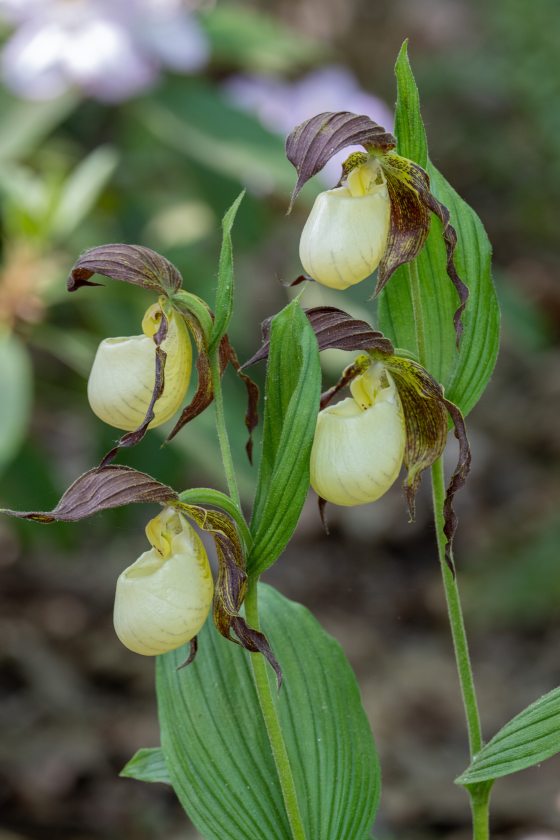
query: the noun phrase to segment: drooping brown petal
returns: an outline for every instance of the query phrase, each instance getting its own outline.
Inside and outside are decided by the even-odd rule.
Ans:
[[[182,428],[206,409],[211,403],[213,398],[210,365],[210,361],[208,356],[205,337],[199,322],[192,314],[185,312],[184,316],[188,324],[197,348],[197,358],[196,365],[198,377],[197,389],[191,401],[183,410],[175,425],[167,437],[167,442],[171,441]]]
[[[88,250],[81,255],[73,267],[67,282],[68,291],[72,292],[83,286],[100,284],[88,281],[95,273],[114,279],[137,285],[168,296],[176,292],[182,284],[181,275],[174,265],[155,251],[143,246],[118,243],[99,246]]]
[[[248,439],[246,445],[246,451],[249,462],[252,464],[253,442],[252,434],[258,423],[258,411],[259,389],[257,384],[243,371],[238,359],[237,355],[226,334],[221,340],[220,349],[220,354],[224,356],[234,369],[238,377],[241,379],[245,386],[247,394],[247,408],[244,421],[248,432]]]
[[[195,660],[198,650],[198,637],[194,636],[190,641],[189,645],[190,649],[188,657],[178,667],[177,665],[177,670],[181,670],[189,665]]]
[[[349,351],[376,350],[385,355],[391,355],[394,351],[391,342],[378,331],[373,330],[369,324],[362,320],[355,319],[347,313],[334,307],[325,306],[304,310],[317,337],[319,350],[330,349],[334,348]],[[272,319],[268,318],[262,324],[262,334],[263,344],[254,356],[244,363],[244,368],[268,358],[270,343],[270,327]]]
[[[48,512],[20,512],[2,508],[0,512],[18,518],[32,520],[42,523],[50,523],[56,521],[73,522],[86,518],[104,510],[134,503],[170,503],[178,498],[176,492],[171,488],[159,482],[148,475],[126,466],[106,466],[93,469],[80,476],[66,491],[55,508]]]
[[[160,346],[166,338],[168,330],[168,320],[162,311],[160,327],[153,337],[155,345],[155,375],[154,386],[150,402],[144,418],[141,424],[137,429],[122,436],[115,445],[104,457],[100,463],[100,467],[106,466],[112,462],[121,448],[127,448],[136,445],[142,440],[155,416],[154,408],[157,401],[163,393],[165,382],[165,366],[167,355]]]
[[[234,522],[223,512],[199,506],[178,502],[176,506],[194,520],[200,528],[212,534],[215,543],[219,566],[218,579],[216,585],[213,614],[216,627],[225,638],[238,644],[251,652],[260,652],[265,656],[276,672],[279,688],[282,681],[282,672],[266,638],[261,632],[248,626],[244,619],[239,615],[247,590],[247,579],[245,560],[241,542]],[[232,637],[232,630],[237,637]]]
[[[289,213],[297,195],[308,180],[320,171],[333,156],[343,148],[353,145],[362,145],[366,148],[382,152],[395,148],[396,142],[392,135],[365,115],[357,115],[350,112],[324,112],[305,121],[296,127],[289,135],[286,142],[286,155],[296,169],[298,177],[291,199]]]
[[[167,437],[167,441],[171,441],[183,427],[206,409],[212,402],[214,397],[212,384],[210,364],[205,336],[197,319],[190,313],[184,311],[184,316],[188,322],[197,347],[197,364],[198,382],[197,389],[189,405],[184,408],[177,422]],[[258,401],[259,393],[258,386],[242,371],[236,353],[226,333],[221,339],[219,349],[220,372],[222,376],[229,362],[246,387],[248,403],[247,411],[245,417],[245,424],[249,434],[246,449],[250,463],[252,463],[252,451],[253,447],[252,434],[258,423]]]
[[[415,497],[423,471],[432,465],[442,454],[445,448],[448,430],[448,414],[455,426],[455,434],[460,444],[459,458],[448,487],[444,505],[444,532],[447,539],[446,561],[453,572],[452,543],[457,525],[457,517],[453,508],[453,500],[456,492],[464,485],[470,469],[471,457],[464,421],[460,410],[444,397],[442,388],[437,382],[422,366],[411,360],[393,356],[385,363],[395,380],[403,407],[406,427],[406,441],[404,464],[408,471],[404,485],[411,521],[414,517]]]
[[[468,440],[463,416],[458,407],[448,400],[443,400],[454,426],[454,434],[459,443],[459,456],[458,461],[447,488],[444,504],[444,533],[447,539],[446,550],[446,560],[452,571],[454,570],[453,557],[453,540],[458,524],[458,518],[453,507],[455,493],[463,487],[470,471],[471,461],[471,452]]]
[[[379,158],[386,178],[391,205],[390,229],[387,247],[379,266],[376,293],[380,292],[398,267],[415,259],[423,248],[430,229],[431,212],[435,214],[443,224],[443,234],[447,256],[447,272],[457,292],[459,299],[459,306],[454,315],[455,328],[458,342],[462,331],[461,316],[468,298],[468,289],[459,276],[454,266],[453,257],[457,241],[456,231],[451,224],[449,210],[431,194],[429,176],[419,165],[392,152]]]
[[[261,632],[250,627],[240,615],[232,620],[232,628],[240,641],[242,647],[251,652],[256,653],[261,653],[267,660],[276,674],[278,691],[281,688],[283,679],[282,670],[275,656],[265,635]]]

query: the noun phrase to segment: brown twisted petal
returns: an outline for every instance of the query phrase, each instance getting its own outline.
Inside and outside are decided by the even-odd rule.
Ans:
[[[379,265],[376,294],[380,292],[398,267],[416,258],[425,244],[430,228],[431,212],[438,217],[443,227],[442,233],[447,255],[447,272],[457,292],[459,299],[459,306],[454,315],[454,323],[458,342],[463,329],[461,319],[469,294],[468,289],[459,276],[455,267],[453,259],[457,241],[457,234],[450,222],[449,210],[431,193],[429,176],[419,165],[390,151],[379,159],[386,178],[391,202],[391,215],[389,235],[386,251]]]
[[[411,521],[414,517],[415,497],[423,471],[432,465],[443,453],[447,440],[449,415],[454,426],[454,433],[460,444],[458,460],[447,489],[444,505],[444,532],[447,539],[446,559],[453,572],[452,545],[458,521],[453,505],[454,496],[464,485],[470,469],[471,455],[463,417],[459,409],[444,397],[443,389],[425,369],[414,361],[393,356],[386,363],[396,382],[404,411],[407,437],[404,460],[408,472],[404,485]]]
[[[219,566],[218,579],[216,583],[213,614],[216,628],[226,639],[240,645],[249,651],[263,654],[275,671],[279,689],[282,682],[282,671],[264,634],[248,625],[239,613],[246,595],[247,585],[246,563],[241,541],[234,523],[225,513],[200,506],[177,502],[175,506],[195,521],[198,526],[212,535],[215,543]],[[232,636],[232,630],[237,637]]]

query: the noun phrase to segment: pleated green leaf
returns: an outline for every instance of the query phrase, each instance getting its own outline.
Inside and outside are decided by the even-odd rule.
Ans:
[[[291,835],[280,788],[256,694],[249,659],[250,654],[220,636],[208,621],[199,638],[199,652],[194,664],[183,670],[175,670],[187,655],[184,648],[157,658],[157,687],[162,743],[167,768],[174,788],[186,812],[206,840],[290,840]],[[369,837],[378,802],[380,790],[379,766],[371,732],[361,702],[355,677],[338,643],[330,637],[304,607],[288,600],[272,588],[261,584],[259,590],[262,626],[281,665],[285,681],[278,696],[278,708],[308,840],[365,840]]]
[[[416,260],[421,286],[421,303],[426,341],[426,357],[422,361],[434,378],[444,386],[446,397],[457,405],[466,416],[482,394],[491,376],[498,353],[500,318],[497,300],[491,274],[491,247],[479,217],[461,198],[426,157],[425,132],[419,108],[418,93],[404,44],[396,64],[398,87],[396,125],[398,153],[426,167],[434,196],[449,209],[452,223],[459,236],[454,260],[458,273],[469,289],[469,299],[463,317],[464,333],[457,351],[453,317],[460,301],[446,273],[446,254],[440,221],[432,215],[430,233],[424,248]],[[398,346],[419,354],[414,326],[414,313],[410,288],[410,267],[404,266],[396,271],[380,296],[378,313],[380,329]]]
[[[319,407],[321,384],[321,373],[317,341],[309,321],[295,299],[272,320],[266,382],[263,445],[259,475],[251,525],[254,542],[248,561],[248,570],[257,575],[276,561],[289,540],[295,528],[309,488],[309,461]]]
[[[151,783],[161,783],[170,784],[170,778],[167,769],[163,752],[161,748],[143,748],[138,750],[121,771],[119,775],[123,777]]]
[[[237,212],[245,193],[243,190],[223,217],[222,224],[223,237],[219,261],[218,282],[215,304],[215,318],[210,343],[210,350],[216,347],[223,336],[227,331],[233,308],[234,279],[233,268],[233,253],[231,233]]]
[[[475,757],[467,770],[456,780],[456,784],[467,785],[493,780],[532,767],[560,752],[560,687],[542,697],[524,710],[503,727],[483,748]]]

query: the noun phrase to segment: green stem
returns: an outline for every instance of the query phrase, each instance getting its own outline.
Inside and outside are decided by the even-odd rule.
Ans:
[[[426,350],[426,341],[421,297],[420,280],[417,264],[415,260],[408,264],[408,270],[411,292],[414,317],[419,361],[424,367],[426,364],[427,357]]]
[[[447,564],[445,557],[446,538],[443,531],[444,524],[443,507],[445,492],[443,464],[440,458],[432,467],[432,478],[433,498],[438,550],[457,665],[467,722],[471,760],[483,748],[480,719],[469,653],[456,576],[452,572]]]
[[[471,805],[473,828],[473,840],[489,840],[490,835],[489,828],[489,802],[491,786],[482,786],[478,793],[474,791],[469,791],[471,798]]]
[[[483,746],[481,724],[458,586],[456,577],[447,564],[445,555],[446,539],[443,529],[444,525],[443,507],[445,498],[445,485],[443,463],[440,457],[432,466],[432,492],[438,551],[458,674],[467,723],[469,747],[471,761]],[[427,348],[421,294],[420,279],[416,261],[412,261],[408,266],[419,361],[425,367],[427,360]],[[490,789],[485,785],[478,785],[467,789],[470,797],[473,822],[473,840],[489,840],[489,797]]]
[[[281,787],[284,802],[292,834],[294,840],[307,840],[298,802],[296,789],[286,745],[283,736],[279,716],[264,657],[259,653],[253,653],[251,657],[251,662],[257,693]],[[255,629],[260,630],[258,610],[258,578],[253,578],[250,582],[245,601],[245,611],[247,622]]]
[[[240,499],[226,423],[221,379],[219,355],[219,351],[217,348],[211,357],[211,376],[214,399],[217,431],[225,475],[229,493],[236,506],[241,510]]]

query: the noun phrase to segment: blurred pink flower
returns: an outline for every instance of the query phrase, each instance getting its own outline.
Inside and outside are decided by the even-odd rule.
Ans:
[[[384,101],[362,89],[353,75],[347,68],[334,65],[314,70],[298,81],[290,83],[275,77],[260,75],[237,75],[228,80],[224,86],[227,95],[231,102],[239,108],[255,114],[263,125],[271,131],[285,136],[297,125],[315,114],[325,111],[340,111],[344,110],[366,115],[391,132],[393,125],[393,114]],[[347,148],[330,160],[321,173],[322,179],[332,187],[340,177],[342,161],[353,151],[363,151],[361,146]]]
[[[181,73],[199,69],[208,59],[207,41],[197,21],[180,0],[0,0],[0,16],[17,28],[4,47],[1,59],[2,74],[5,84],[16,94],[25,98],[42,100],[57,97],[74,84],[90,96],[106,102],[122,101],[151,86],[165,67]]]

